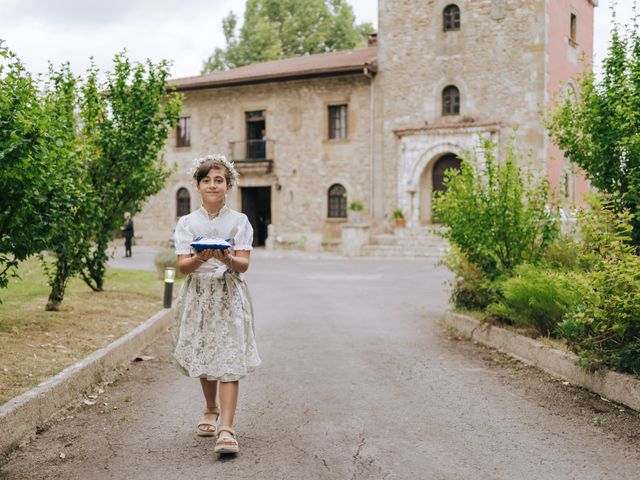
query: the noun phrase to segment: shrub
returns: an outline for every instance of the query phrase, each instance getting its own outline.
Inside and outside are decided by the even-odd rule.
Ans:
[[[640,333],[640,258],[630,255],[623,260],[609,261],[585,274],[590,286],[593,299],[575,311],[567,315],[556,331],[559,336],[566,339],[575,352],[579,354],[585,367],[595,368],[601,364],[626,372],[640,374]]]
[[[551,242],[544,253],[544,263],[550,268],[555,270],[568,271],[576,270],[579,266],[578,249],[576,241],[572,237],[564,236]]]
[[[503,298],[500,302],[494,303],[487,308],[488,312],[498,316],[507,318],[517,325],[533,327],[542,334],[549,335],[554,332],[556,325],[560,323],[566,314],[573,311],[585,298],[588,288],[579,276],[545,269],[528,264],[522,264],[515,269],[513,277],[507,279],[500,284],[500,288]]]
[[[163,250],[157,253],[154,258],[154,264],[155,264],[159,279],[164,279],[164,273],[166,268],[169,267],[175,268],[176,272],[176,278],[180,277],[181,275],[177,267],[177,257],[174,250],[166,249],[168,250]]]
[[[583,366],[593,368],[604,365],[629,373],[640,374],[640,331],[640,258],[634,254],[634,248],[629,243],[632,231],[629,214],[625,212],[616,213],[606,201],[596,199],[591,210],[582,212],[578,218],[581,236],[578,246],[580,263],[585,269],[584,277],[590,286],[589,300],[580,307],[567,314],[563,322],[557,328],[558,335],[566,340],[581,359]]]
[[[364,209],[363,203],[359,201],[354,201],[350,203],[349,208],[351,211],[358,212],[362,212]]]
[[[483,310],[491,303],[496,300],[498,293],[496,288],[477,265],[470,263],[462,253],[453,245],[451,249],[444,258],[443,262],[455,275],[450,301],[458,308],[470,310]]]
[[[483,139],[477,151],[463,153],[463,161],[460,170],[450,169],[445,173],[445,184],[448,188],[446,192],[436,194],[434,202],[434,213],[448,228],[443,231],[443,236],[459,248],[469,262],[478,266],[486,277],[491,280],[509,275],[516,266],[524,262],[535,263],[540,260],[550,242],[559,236],[559,222],[547,206],[549,195],[549,186],[545,175],[538,176],[519,167],[521,156],[516,152],[513,141],[505,146],[504,161],[498,162],[495,152],[496,144]]]

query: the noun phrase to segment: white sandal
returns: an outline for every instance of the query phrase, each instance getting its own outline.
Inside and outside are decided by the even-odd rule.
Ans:
[[[211,409],[205,407],[204,414],[206,415],[210,414],[212,415],[216,415],[216,420],[211,420],[204,418],[198,423],[196,428],[196,432],[198,436],[207,437],[215,436],[217,432],[217,421],[219,417],[219,407],[215,407]],[[214,429],[206,429],[200,428],[203,426],[210,426]]]
[[[215,453],[223,454],[228,453],[239,453],[239,447],[238,443],[236,439],[236,433],[231,427],[221,426],[218,430],[219,434],[223,432],[226,432],[230,434],[230,437],[220,437],[219,435],[214,449]]]

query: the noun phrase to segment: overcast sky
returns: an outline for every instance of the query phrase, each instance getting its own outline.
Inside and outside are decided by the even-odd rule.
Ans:
[[[102,71],[110,69],[113,55],[126,47],[130,59],[141,61],[149,58],[156,62],[164,57],[173,61],[172,74],[174,78],[199,74],[203,62],[216,46],[224,47],[224,38],[221,28],[221,20],[231,9],[242,17],[245,2],[237,0],[99,0],[0,0],[0,38],[5,40],[4,45],[13,50],[32,72],[46,71],[48,61],[58,64],[68,60],[76,73],[84,72],[92,55]],[[596,12],[594,45],[596,70],[606,52],[611,26],[610,0],[600,0]],[[369,21],[377,28],[377,0],[351,0],[358,22]],[[630,18],[633,0],[617,0],[616,16],[620,19]]]

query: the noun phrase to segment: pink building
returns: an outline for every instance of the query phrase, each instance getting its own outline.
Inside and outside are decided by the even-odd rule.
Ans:
[[[547,51],[545,81],[549,101],[555,97],[575,96],[578,89],[577,80],[580,74],[591,67],[593,59],[593,38],[594,8],[598,4],[597,0],[549,0],[547,4]],[[590,186],[577,167],[569,163],[555,144],[549,141],[547,166],[552,186],[568,204],[581,203]]]

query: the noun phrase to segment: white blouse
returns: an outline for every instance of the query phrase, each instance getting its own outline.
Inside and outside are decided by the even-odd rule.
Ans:
[[[253,229],[246,215],[224,206],[216,217],[210,219],[208,213],[203,206],[191,213],[180,218],[176,226],[174,236],[176,255],[187,255],[193,253],[190,243],[198,237],[222,238],[230,242],[233,250],[252,250],[253,234]],[[198,268],[198,272],[215,271],[221,263],[212,259]]]

